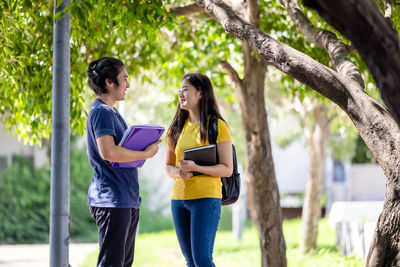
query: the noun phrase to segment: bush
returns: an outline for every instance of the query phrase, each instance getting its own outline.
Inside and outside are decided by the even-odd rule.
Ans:
[[[47,168],[34,169],[32,164],[23,157],[14,156],[12,165],[5,169],[0,180],[0,243],[21,243],[48,242],[49,225],[50,173]]]
[[[218,228],[218,231],[231,231],[232,229],[232,207],[230,206],[222,206],[221,212],[221,216]]]
[[[21,156],[14,156],[12,165],[5,169],[0,180],[0,243],[47,243],[49,239],[50,188],[50,172],[48,168],[44,168],[35,169],[32,163]],[[93,175],[93,171],[88,161],[86,147],[77,148],[76,143],[77,138],[72,136],[71,141],[70,174],[70,237],[72,241],[87,242],[93,242],[97,240],[97,231],[95,222],[92,218],[87,203],[87,193],[90,182]]]
[[[143,178],[144,179],[140,179],[140,193],[142,200],[140,210],[139,231],[140,233],[161,232],[161,231],[174,229],[172,217],[169,211],[169,201],[166,202],[164,201],[157,202],[157,205],[151,205],[150,200],[150,194],[154,194],[154,186],[147,179]]]
[[[70,219],[71,217],[70,226],[70,233],[71,241],[76,242],[97,242],[97,231],[96,224],[91,215],[88,204],[87,197],[88,188],[94,172],[88,161],[87,150],[86,146],[80,147],[80,148],[76,146],[77,138],[72,136],[71,141],[70,170]]]
[[[174,229],[172,217],[173,216],[163,215],[160,212],[148,209],[142,204],[140,210],[139,230],[140,234],[144,233],[157,232]]]

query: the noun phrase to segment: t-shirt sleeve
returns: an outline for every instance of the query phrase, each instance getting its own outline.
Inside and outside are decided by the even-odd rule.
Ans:
[[[113,116],[112,111],[104,108],[98,108],[93,112],[92,121],[96,139],[102,136],[107,135],[111,135],[115,137],[116,137],[115,124]]]
[[[221,120],[218,120],[218,132],[217,143],[226,141],[230,141],[232,140],[229,128],[225,121]]]

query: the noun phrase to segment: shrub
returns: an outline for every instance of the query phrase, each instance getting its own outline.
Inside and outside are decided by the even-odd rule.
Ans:
[[[222,206],[221,212],[221,216],[218,228],[218,231],[231,231],[232,229],[232,206]]]
[[[150,203],[150,194],[154,193],[154,184],[152,185],[144,176],[140,181],[140,193],[142,200],[140,209],[139,232],[142,233],[157,232],[174,229],[172,217],[169,211],[169,201],[163,201],[157,202],[157,205],[154,205],[154,203]]]
[[[14,156],[12,165],[5,169],[0,180],[0,243],[19,243],[48,242],[49,224],[49,216],[50,174],[47,168],[34,169],[32,164],[23,157]]]
[[[50,188],[50,170],[46,167],[35,169],[31,163],[22,156],[14,156],[12,165],[5,169],[0,180],[0,243],[47,243],[49,239]],[[93,171],[88,161],[86,147],[78,148],[76,144],[77,137],[72,137],[71,142],[70,173],[70,236],[72,241],[87,242],[92,242],[97,240],[97,234],[96,225],[91,216],[87,202],[87,190],[93,174]]]
[[[71,144],[70,167],[70,219],[71,217],[70,226],[70,233],[71,241],[76,242],[97,242],[97,231],[96,224],[90,213],[87,197],[88,188],[94,172],[88,161],[87,150],[86,146],[81,147],[77,147],[77,137],[71,137]]]

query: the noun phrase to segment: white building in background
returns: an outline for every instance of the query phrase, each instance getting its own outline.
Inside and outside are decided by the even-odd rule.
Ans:
[[[14,155],[23,156],[27,158],[31,162],[34,164],[35,168],[37,168],[49,163],[49,160],[47,156],[47,152],[45,148],[37,146],[31,146],[25,145],[22,141],[18,141],[18,139],[11,133],[6,131],[6,130],[2,124],[0,124],[0,174],[8,165],[12,164],[12,160]]]
[[[272,152],[273,158],[276,177],[280,193],[283,194],[295,194],[304,193],[306,183],[308,176],[309,167],[310,163],[308,152],[304,145],[298,141],[291,144],[285,148],[279,147],[272,138]]]
[[[328,155],[325,166],[324,188],[327,195],[327,209],[329,210],[332,204],[336,201],[383,201],[385,194],[385,177],[380,166],[376,164],[358,164],[342,163],[334,160]],[[271,135],[272,151],[276,176],[279,188],[280,194],[299,194],[304,193],[307,180],[309,176],[310,163],[309,150],[301,140],[296,140],[285,148],[280,147],[275,143],[276,136],[286,128],[281,122],[278,127],[271,127]]]

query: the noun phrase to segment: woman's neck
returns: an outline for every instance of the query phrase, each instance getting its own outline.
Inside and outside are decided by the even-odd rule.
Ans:
[[[113,109],[114,106],[116,102],[110,95],[106,94],[101,94],[103,95],[99,95],[98,98],[99,98],[106,104]]]
[[[189,110],[189,119],[191,123],[196,123],[200,121],[200,113],[198,109],[194,110]]]

